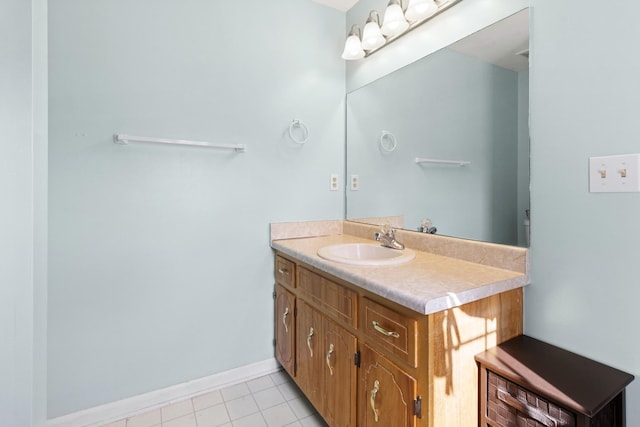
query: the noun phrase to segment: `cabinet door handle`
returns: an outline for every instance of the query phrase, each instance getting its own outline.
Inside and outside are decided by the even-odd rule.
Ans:
[[[509,406],[526,415],[530,418],[548,427],[557,427],[559,421],[546,414],[539,409],[523,402],[517,399],[504,390],[498,389],[497,394],[498,399]]]
[[[312,336],[314,335],[314,331],[313,327],[310,327],[309,332],[307,338],[307,344],[311,358],[313,358],[313,350],[311,346]]]
[[[380,326],[378,322],[374,320],[373,322],[372,320],[372,324],[375,330],[384,335],[390,337],[397,338],[401,337],[399,333],[394,331],[389,331]]]
[[[286,307],[284,312],[282,316],[282,322],[284,326],[285,330],[285,333],[288,333],[287,317],[289,313],[289,309],[290,308]]]
[[[370,399],[370,403],[374,416],[374,421],[377,423],[379,420],[378,411],[376,408],[376,402],[375,404],[376,397],[380,387],[380,384],[378,380],[375,380],[373,389],[371,390]]]
[[[328,367],[330,371],[330,375],[333,375],[333,368],[331,365],[331,357],[334,351],[334,345],[332,344],[330,344],[329,349],[326,355],[326,362]]]

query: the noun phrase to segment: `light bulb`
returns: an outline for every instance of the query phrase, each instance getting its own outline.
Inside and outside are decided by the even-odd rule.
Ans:
[[[409,26],[398,0],[391,0],[388,5],[384,15],[383,24],[381,28],[382,35],[383,34],[390,37],[395,36],[405,31]]]
[[[372,11],[368,19],[363,31],[362,44],[362,48],[366,50],[372,50],[380,47],[386,43],[386,40],[383,35],[380,29],[378,21],[378,16],[376,11]]]
[[[344,50],[342,54],[342,58],[346,60],[355,60],[363,58],[365,54],[359,36],[358,37],[359,29],[355,25],[350,32],[346,40]]]
[[[412,22],[424,19],[436,13],[438,8],[434,0],[410,0],[409,4],[405,13],[405,17]]]

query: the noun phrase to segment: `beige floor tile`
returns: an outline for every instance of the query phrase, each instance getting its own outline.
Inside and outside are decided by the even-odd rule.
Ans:
[[[259,391],[273,387],[276,385],[271,377],[269,375],[261,377],[248,381],[247,384],[251,392],[254,393],[259,392]]]
[[[290,376],[283,370],[274,373],[270,375],[270,376],[276,385],[278,385],[291,381],[291,380]]]
[[[264,419],[260,413],[256,413],[240,419],[236,420],[232,423],[233,427],[267,427],[267,425],[264,420]]]
[[[284,383],[277,386],[279,390],[282,394],[285,400],[290,400],[301,396],[302,394],[300,390],[293,382],[289,381],[289,382]]]
[[[304,397],[300,397],[288,401],[289,405],[298,419],[305,418],[316,413],[315,409],[308,400]]]
[[[225,388],[221,390],[222,395],[225,401],[235,400],[236,399],[250,394],[251,392],[248,387],[246,383],[241,383],[236,385]]]
[[[221,392],[218,390],[200,395],[192,398],[194,409],[196,411],[217,405],[224,402]]]
[[[150,427],[158,425],[161,423],[161,413],[160,409],[156,409],[151,411],[128,418],[126,425],[128,427]]]
[[[198,427],[196,420],[195,414],[191,413],[191,414],[170,420],[162,423],[162,427]]]
[[[225,404],[220,404],[196,412],[196,420],[199,427],[216,427],[221,426],[230,422],[230,417],[226,408]]]
[[[285,402],[284,398],[277,387],[274,387],[252,394],[258,406],[261,411],[273,406]]]
[[[185,415],[193,413],[193,404],[190,399],[179,401],[166,406],[163,406],[160,410],[162,414],[162,422],[168,421]]]
[[[297,417],[291,409],[286,403],[282,403],[282,404],[269,408],[262,412],[262,414],[267,423],[267,427],[283,427],[296,421],[297,421]]]
[[[251,395],[247,395],[240,398],[236,399],[226,402],[226,406],[232,421],[242,418],[259,411],[254,399]]]

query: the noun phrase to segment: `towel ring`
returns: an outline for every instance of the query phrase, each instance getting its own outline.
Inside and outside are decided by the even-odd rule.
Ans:
[[[309,136],[309,132],[308,128],[304,123],[299,120],[295,119],[291,123],[289,127],[289,134],[292,140],[296,143],[301,145],[307,142]],[[294,136],[294,128],[301,129],[304,136],[299,139]]]
[[[379,140],[382,150],[386,152],[394,152],[397,146],[397,141],[394,135],[390,132],[382,130]]]

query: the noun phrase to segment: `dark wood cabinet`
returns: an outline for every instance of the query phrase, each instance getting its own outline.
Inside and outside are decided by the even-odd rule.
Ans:
[[[477,355],[476,360],[479,366],[480,410],[479,418],[481,427],[625,427],[625,387],[634,379],[632,375],[527,336],[522,335]]]

